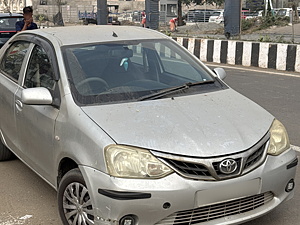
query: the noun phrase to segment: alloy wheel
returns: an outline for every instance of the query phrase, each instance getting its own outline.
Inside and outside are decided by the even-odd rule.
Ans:
[[[88,191],[86,187],[80,183],[76,182],[74,182],[69,184],[66,188],[64,192],[63,199],[63,208],[65,217],[70,225],[94,225],[94,217],[92,203]]]

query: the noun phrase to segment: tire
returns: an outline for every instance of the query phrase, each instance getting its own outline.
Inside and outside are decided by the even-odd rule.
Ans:
[[[0,140],[0,161],[4,161],[12,159],[14,156],[14,155]]]
[[[83,25],[88,25],[89,23],[87,19],[84,19],[83,21]]]
[[[77,168],[71,170],[64,175],[59,185],[58,192],[58,203],[59,213],[62,221],[64,225],[75,224],[86,225],[90,225],[94,224],[94,214],[90,196],[84,180],[80,170]]]

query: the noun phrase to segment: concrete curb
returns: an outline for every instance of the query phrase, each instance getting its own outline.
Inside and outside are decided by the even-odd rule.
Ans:
[[[275,43],[256,42],[225,40],[199,39],[195,38],[190,38],[178,37],[173,39],[175,40],[186,48],[202,61],[205,62],[211,62],[235,65],[250,66],[275,69],[285,71],[289,71],[300,72],[300,45]]]

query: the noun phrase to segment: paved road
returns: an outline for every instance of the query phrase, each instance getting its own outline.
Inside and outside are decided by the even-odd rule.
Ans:
[[[271,70],[267,70],[244,68],[237,70],[236,67],[223,66],[227,73],[226,83],[236,90],[262,106],[270,112],[282,122],[286,127],[290,138],[291,144],[300,146],[300,97],[300,73],[288,73]],[[284,203],[270,213],[260,218],[244,224],[245,225],[300,225],[300,216],[299,212],[300,206],[300,170],[299,166],[297,170],[296,187],[296,193],[293,199]],[[268,73],[260,72],[264,71]]]
[[[34,225],[61,225],[57,210],[56,192],[43,180],[33,172],[24,164],[18,159],[5,162],[0,162],[0,225],[15,225],[19,224]]]
[[[36,175],[19,160],[4,162],[0,163],[0,225],[15,225],[19,224],[38,225],[61,225],[57,211],[56,193],[49,185]],[[229,68],[225,68],[228,74],[226,81],[229,85],[235,89],[261,105],[273,114],[286,125],[287,129],[290,134],[292,144],[300,146],[299,136],[300,134],[300,125],[299,114],[300,106],[299,102],[300,90],[300,76],[297,74],[290,74],[296,76],[287,76],[265,73],[271,71],[254,72],[243,69],[239,70]],[[300,191],[299,187],[296,196],[291,200],[283,204],[272,212],[260,218],[245,224],[246,225],[296,225],[300,224],[300,216],[299,212],[300,204]],[[300,187],[300,172],[298,168],[298,173],[297,186]]]

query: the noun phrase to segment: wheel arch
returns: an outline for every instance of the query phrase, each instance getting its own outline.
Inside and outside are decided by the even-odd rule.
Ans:
[[[0,141],[3,145],[7,146],[7,144],[3,133],[1,129],[0,130]]]
[[[79,168],[77,163],[72,159],[68,157],[66,157],[62,159],[61,160],[58,167],[57,183],[57,187],[59,187],[60,182],[64,175],[69,171],[76,168]]]

